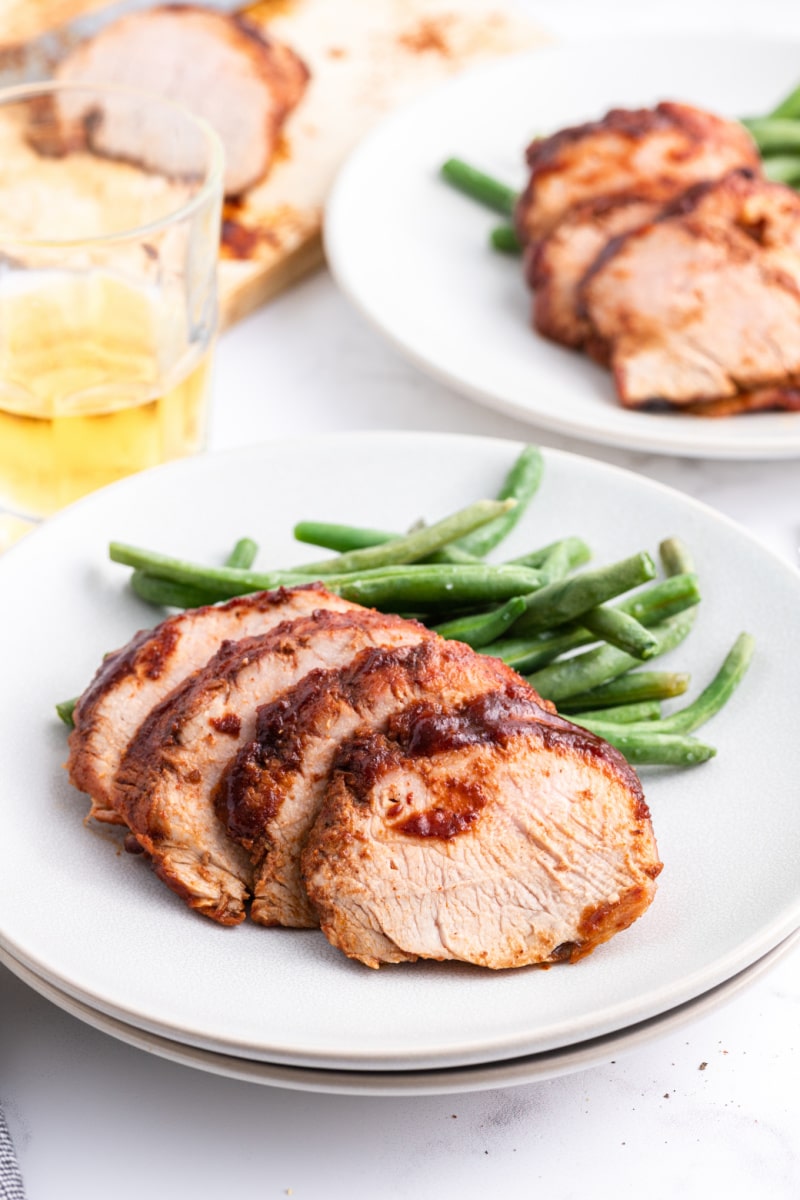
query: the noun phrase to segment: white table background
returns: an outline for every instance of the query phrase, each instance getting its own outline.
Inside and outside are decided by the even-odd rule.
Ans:
[[[167,1062],[124,1045],[67,1016],[0,967],[0,1100],[17,1147],[29,1200],[137,1200],[144,1195],[172,1200],[208,1200],[242,1195],[254,1200],[291,1195],[298,1200],[526,1197],[537,1193],[552,1200],[623,1198],[643,1193],[651,1200],[723,1196],[730,1200],[798,1200],[800,1188],[800,952],[796,949],[771,972],[716,1012],[606,1066],[534,1085],[473,1094],[403,1099],[370,1099],[302,1094],[228,1080]],[[497,415],[424,378],[372,332],[321,273],[224,336],[219,349],[212,449],[315,431],[377,428],[455,431],[531,440],[584,453],[647,474],[709,503],[747,527],[774,551],[795,562],[800,538],[800,463],[716,463],[636,454],[566,439]],[[762,0],[749,6],[705,0],[527,0],[522,7],[559,37],[667,30],[783,32],[797,40],[800,79],[800,6],[793,0]]]

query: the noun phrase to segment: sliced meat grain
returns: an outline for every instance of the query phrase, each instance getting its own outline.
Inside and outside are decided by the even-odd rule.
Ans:
[[[246,19],[190,6],[166,6],[124,16],[81,44],[60,62],[56,74],[59,80],[83,84],[110,83],[142,89],[177,100],[208,121],[221,138],[225,151],[225,192],[236,196],[264,177],[275,157],[281,126],[303,95],[309,76],[306,66],[290,48],[265,36]],[[141,111],[132,116],[130,103],[109,98],[99,110],[97,99],[79,93],[58,98],[62,119],[73,121],[85,114],[91,148],[115,158],[140,160],[143,140],[141,122],[148,118]],[[172,175],[196,168],[196,148],[181,145],[168,128],[147,128],[148,165]]]
[[[580,348],[593,336],[592,326],[586,315],[580,311],[580,287],[587,272],[612,238],[637,228],[649,221],[660,211],[661,205],[636,194],[604,196],[583,202],[570,210],[549,234],[527,248],[525,255],[526,280],[533,291],[532,322],[535,329],[544,336],[569,347]]]
[[[229,838],[214,810],[213,795],[227,764],[241,747],[254,738],[257,710],[314,670],[342,667],[366,647],[410,645],[432,635],[418,623],[364,609],[339,613],[322,610],[282,624],[268,634],[223,645],[210,662],[150,714],[126,750],[114,782],[110,800],[147,854],[157,875],[193,909],[225,925],[241,922],[253,882],[249,855]]]
[[[224,775],[217,798],[218,811],[230,834],[250,851],[256,872],[251,917],[264,925],[315,927],[320,922],[306,895],[300,872],[300,856],[308,833],[320,809],[336,752],[343,740],[358,730],[381,731],[390,717],[414,701],[425,700],[439,711],[500,686],[522,686],[521,678],[497,659],[480,655],[464,644],[431,637],[418,645],[364,650],[347,668],[331,672],[315,671],[271,704],[259,710],[255,739],[242,748]]]
[[[75,727],[70,735],[67,767],[74,786],[92,797],[91,817],[104,822],[123,823],[123,818],[109,801],[112,782],[129,742],[150,711],[190,675],[205,665],[224,641],[234,641],[256,634],[263,634],[287,620],[306,615],[320,609],[345,612],[360,607],[333,595],[317,583],[304,587],[252,594],[220,605],[189,610],[170,617],[154,629],[141,631],[125,646],[106,657],[88,688],[82,693],[73,715]]]
[[[795,406],[800,372],[800,197],[790,189],[742,171],[688,190],[653,222],[612,241],[588,273],[581,288],[582,309],[604,346],[623,405],[634,408],[648,405],[695,406],[713,402],[718,412],[726,410],[719,402],[732,401],[732,409],[782,407],[780,392],[786,391],[786,407]]]
[[[386,733],[357,734],[341,747],[323,808],[309,836],[302,861],[305,884],[330,943],[369,966],[424,958],[460,960],[496,969],[579,959],[640,917],[652,901],[661,864],[639,780],[620,754],[602,741],[546,710],[526,688],[486,695],[442,713],[425,704],[413,706],[388,723]]]

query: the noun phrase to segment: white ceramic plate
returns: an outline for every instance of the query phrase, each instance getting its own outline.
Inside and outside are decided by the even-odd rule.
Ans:
[[[152,1034],[101,1013],[46,982],[9,955],[0,951],[0,961],[34,990],[81,1021],[134,1047],[184,1065],[243,1081],[294,1090],[322,1093],[391,1096],[448,1094],[516,1086],[568,1074],[611,1061],[708,1014],[758,980],[784,957],[798,941],[798,930],[755,963],[722,984],[664,1014],[612,1034],[572,1046],[522,1058],[474,1066],[415,1071],[340,1071],[278,1065],[204,1050]]]
[[[357,148],[339,175],[326,212],[325,241],[328,260],[339,286],[379,331],[427,372],[480,402],[569,435],[633,449],[685,455],[730,458],[792,457],[800,454],[800,414],[767,413],[720,419],[627,411],[617,402],[609,373],[587,359],[535,335],[529,326],[529,298],[518,261],[488,249],[488,231],[501,220],[443,184],[437,176],[439,165],[452,155],[463,158],[518,187],[525,181],[523,151],[533,136],[600,116],[611,107],[648,105],[667,98],[694,103],[733,116],[765,112],[797,82],[800,46],[785,41],[695,36],[613,40],[550,48],[483,67],[449,83],[389,118]]]
[[[705,597],[696,627],[672,662],[692,669],[698,688],[711,676],[741,628],[757,636],[758,654],[741,690],[704,732],[719,757],[694,771],[651,771],[644,780],[665,868],[654,905],[635,926],[574,967],[493,973],[459,964],[420,964],[370,971],[346,959],[314,931],[224,929],[192,914],[150,872],[142,859],[119,853],[111,831],[83,826],[86,803],[66,782],[64,733],[53,715],[53,702],[80,690],[107,651],[153,620],[154,613],[127,593],[126,570],[106,561],[106,543],[114,538],[217,563],[244,532],[262,542],[262,563],[289,565],[314,556],[291,540],[291,527],[298,518],[324,518],[400,529],[419,517],[434,518],[497,489],[519,446],[498,440],[443,435],[366,434],[312,438],[185,461],[126,480],[73,506],[0,559],[2,703],[0,726],[0,818],[5,850],[0,882],[0,945],[40,976],[99,1011],[151,1032],[217,1052],[313,1068],[392,1070],[474,1064],[546,1051],[619,1030],[689,1001],[750,965],[800,925],[797,864],[800,859],[796,665],[800,658],[800,575],[730,523],[679,494],[633,474],[570,455],[548,451],[541,493],[505,547],[509,556],[568,532],[586,536],[601,563],[656,545],[665,535],[682,535],[698,555]]]

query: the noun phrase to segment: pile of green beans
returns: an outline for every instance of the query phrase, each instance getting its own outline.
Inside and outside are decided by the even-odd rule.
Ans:
[[[762,157],[764,174],[771,180],[800,191],[800,84],[766,115],[742,118],[741,123],[750,133]],[[507,218],[512,218],[519,195],[512,187],[460,158],[450,158],[440,166],[440,175],[444,181],[484,207]],[[524,249],[512,222],[507,220],[489,231],[489,244],[495,251],[518,256]]]
[[[691,735],[727,702],[744,674],[753,652],[752,637],[741,633],[714,679],[688,706],[664,715],[661,705],[689,689],[688,673],[650,668],[651,661],[680,645],[691,632],[700,598],[699,581],[689,554],[679,539],[666,537],[657,548],[660,568],[646,550],[607,565],[584,570],[592,552],[582,537],[568,536],[506,561],[490,562],[485,558],[513,529],[537,493],[544,469],[540,449],[527,445],[511,466],[495,499],[480,500],[431,524],[418,523],[407,533],[304,520],[294,527],[295,540],[335,552],[332,557],[265,571],[254,569],[258,546],[249,538],[239,540],[222,566],[209,566],[118,542],[109,545],[111,560],[132,568],[131,587],[141,599],[163,608],[193,608],[248,593],[321,581],[329,591],[369,607],[415,616],[443,637],[459,640],[512,666],[573,721],[618,747],[634,763],[690,766],[707,760],[715,751]],[[66,701],[56,707],[63,721],[70,724],[74,702]]]

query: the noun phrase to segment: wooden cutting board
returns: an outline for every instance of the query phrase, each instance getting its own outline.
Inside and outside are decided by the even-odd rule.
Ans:
[[[241,13],[262,31],[288,43],[305,61],[312,75],[304,97],[286,125],[277,157],[266,179],[225,211],[220,267],[221,320],[224,327],[234,323],[323,262],[321,230],[324,203],[337,170],[362,135],[391,110],[477,62],[544,44],[546,36],[502,0],[262,0],[244,7]],[[104,7],[108,0],[0,0],[0,50],[13,39],[21,42],[68,19]]]
[[[11,47],[23,47],[27,41],[53,30],[73,20],[105,7],[109,0],[0,0],[0,50]]]
[[[220,278],[223,325],[235,322],[322,262],[321,226],[324,203],[337,170],[359,138],[393,108],[479,61],[544,44],[542,33],[507,6],[481,0],[266,0],[246,10],[248,19],[291,45],[307,63],[312,75],[306,95],[287,124],[281,153],[266,180],[248,193],[242,204],[226,210]]]

